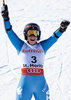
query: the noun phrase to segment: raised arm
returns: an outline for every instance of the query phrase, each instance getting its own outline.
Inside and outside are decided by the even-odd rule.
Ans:
[[[12,29],[12,25],[10,23],[9,16],[8,9],[7,5],[3,5],[3,7],[1,9],[1,13],[3,17],[4,21],[5,29],[8,36],[10,40],[18,52],[19,53],[22,47],[22,46],[24,43],[15,33]]]
[[[45,40],[41,42],[40,42],[43,48],[45,53],[46,53],[49,48],[54,44],[63,33],[64,32],[65,32],[67,28],[70,23],[69,21],[65,20],[61,22],[60,27],[60,28],[56,30],[52,36]]]

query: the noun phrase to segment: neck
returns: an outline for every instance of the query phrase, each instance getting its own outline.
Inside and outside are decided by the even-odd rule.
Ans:
[[[35,46],[33,45],[37,44],[37,42],[34,44],[30,44],[29,41],[26,42],[32,46]]]

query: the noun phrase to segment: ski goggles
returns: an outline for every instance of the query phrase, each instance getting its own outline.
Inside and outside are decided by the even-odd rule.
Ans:
[[[39,31],[35,30],[30,30],[27,32],[27,36],[29,36],[33,35],[37,37],[38,35],[39,37]]]

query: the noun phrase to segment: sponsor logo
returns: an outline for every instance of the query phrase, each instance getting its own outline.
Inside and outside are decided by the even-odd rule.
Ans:
[[[31,68],[26,70],[28,71],[26,72],[31,73],[41,73],[41,70],[37,68],[35,69],[36,68]]]
[[[23,48],[22,52],[25,53],[29,53],[27,52],[33,53],[31,52],[38,53],[43,53],[43,50],[24,50]]]

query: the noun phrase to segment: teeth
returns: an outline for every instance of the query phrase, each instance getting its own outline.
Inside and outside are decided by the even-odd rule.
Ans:
[[[31,41],[34,41],[32,38]]]

